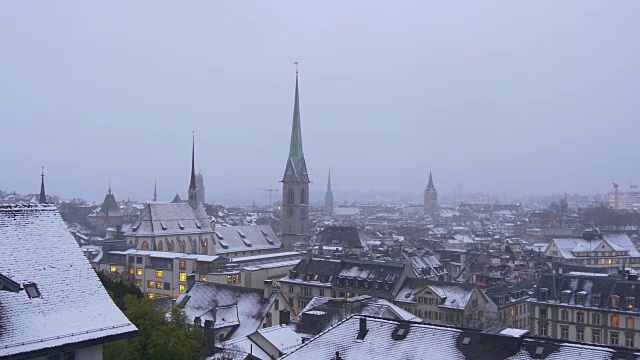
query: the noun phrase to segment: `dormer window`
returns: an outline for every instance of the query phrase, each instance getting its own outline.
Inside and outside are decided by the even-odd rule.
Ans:
[[[561,299],[563,303],[568,303],[570,299],[571,295],[571,290],[565,290],[563,291],[562,292],[562,299]]]
[[[237,231],[237,232],[241,238],[244,238],[242,239],[246,238],[246,236],[242,231],[238,230]]]
[[[620,303],[620,297],[617,295],[613,295],[611,298],[611,307],[615,308],[619,307]]]
[[[593,295],[592,298],[592,306],[599,306],[600,304],[600,295]]]
[[[582,291],[577,293],[577,304],[582,305],[586,304],[585,303],[585,300],[587,293],[588,292]]]
[[[24,289],[30,299],[36,298],[40,298],[41,294],[36,284],[34,283],[28,283],[23,286]]]
[[[164,221],[160,221],[160,223],[162,230],[167,230],[167,227]]]
[[[181,221],[178,221],[178,225],[180,229],[180,230],[184,230],[185,227],[184,226]]]
[[[540,291],[540,300],[543,301],[547,301],[548,299],[548,288],[541,288]]]
[[[627,297],[626,300],[626,309],[631,310],[634,308],[635,304],[635,298],[633,297]]]
[[[197,229],[201,229],[202,227],[202,225],[196,220],[194,220],[195,225]]]

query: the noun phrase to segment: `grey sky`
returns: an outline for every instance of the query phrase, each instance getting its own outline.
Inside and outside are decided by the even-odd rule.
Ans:
[[[307,2],[293,1],[193,1],[186,3],[155,1],[4,1],[0,3],[0,45],[1,189],[36,193],[40,164],[46,165],[48,191],[67,197],[102,199],[109,177],[119,198],[150,199],[157,176],[160,197],[169,201],[176,191],[186,193],[189,179],[191,130],[196,130],[196,166],[204,175],[209,199],[252,191],[245,188],[279,187],[287,156],[293,104],[294,60],[300,60],[301,111],[305,153],[311,178],[319,185],[325,183],[329,165],[339,189],[379,189],[421,192],[427,184],[428,166],[432,165],[438,190],[447,191],[462,182],[466,190],[527,194],[557,192],[597,193],[606,191],[611,181],[627,184],[640,181],[637,146],[640,106],[640,1],[466,1],[412,2],[338,1]]]

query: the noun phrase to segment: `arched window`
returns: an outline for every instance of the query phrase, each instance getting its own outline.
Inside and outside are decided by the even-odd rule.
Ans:
[[[302,188],[301,193],[301,204],[306,204],[308,203],[307,198],[307,194],[304,188],[303,190]]]
[[[203,253],[206,254],[208,253],[208,240],[206,237],[203,242]]]
[[[180,252],[185,253],[186,251],[186,245],[184,240],[179,240]]]
[[[295,200],[295,195],[293,189],[289,189],[287,193],[287,204],[294,204]]]
[[[157,244],[157,250],[159,251],[163,251],[163,244],[161,240],[159,240]]]
[[[149,243],[146,241],[145,240],[142,244],[141,249],[144,250],[149,250]]]

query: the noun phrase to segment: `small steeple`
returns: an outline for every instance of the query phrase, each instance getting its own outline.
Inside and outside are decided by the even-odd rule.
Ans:
[[[331,172],[329,167],[328,181],[327,186],[327,194],[331,194],[332,192],[331,176]]]
[[[154,179],[154,190],[153,201],[156,202],[157,200],[157,179]]]
[[[108,194],[112,194],[111,187],[111,179],[109,179],[108,184]]]
[[[45,204],[47,203],[46,198],[45,188],[44,179],[44,167],[42,167],[41,180],[41,186],[39,198],[39,203],[41,204]]]
[[[430,168],[430,171],[428,183],[427,190],[431,190],[435,191],[436,190],[433,182],[432,173]]]
[[[196,183],[195,164],[195,134],[193,131],[192,150],[192,161],[191,176],[189,188],[189,203],[194,210],[197,208],[197,187]]]

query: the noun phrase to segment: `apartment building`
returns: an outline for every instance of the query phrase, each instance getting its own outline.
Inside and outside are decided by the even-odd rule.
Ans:
[[[554,275],[550,274],[541,276],[533,295],[530,300],[530,328],[533,335],[557,339],[637,349],[640,344],[640,282],[635,275],[611,275],[591,273],[572,272],[564,275]]]

